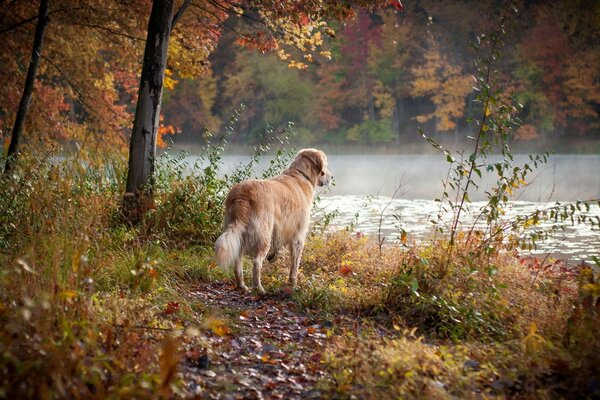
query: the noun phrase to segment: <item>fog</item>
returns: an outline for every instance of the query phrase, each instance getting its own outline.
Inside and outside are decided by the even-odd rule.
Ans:
[[[334,176],[334,184],[331,188],[321,191],[323,195],[359,195],[392,196],[399,185],[399,197],[407,200],[422,199],[433,200],[442,194],[442,180],[447,176],[448,164],[442,155],[334,155],[328,155],[329,167]],[[514,200],[539,202],[583,200],[600,198],[600,155],[558,155],[550,157],[547,164],[540,165],[538,169],[528,175],[526,188],[515,192]],[[484,200],[485,192],[495,185],[496,177],[492,174],[483,172],[483,181],[476,181],[480,188],[470,191],[470,197],[473,201]],[[223,173],[231,173],[237,165],[246,164],[250,156],[229,155],[224,157]],[[257,175],[267,167],[271,158],[267,156],[262,158],[254,170]],[[532,164],[525,155],[515,157],[514,165]],[[189,157],[188,162],[194,161],[196,157]]]

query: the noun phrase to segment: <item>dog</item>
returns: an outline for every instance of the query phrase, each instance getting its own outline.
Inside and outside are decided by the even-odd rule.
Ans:
[[[298,270],[306,236],[308,231],[310,215],[316,186],[328,186],[334,177],[328,169],[326,154],[319,150],[310,148],[299,151],[289,167],[279,175],[269,180],[252,179],[241,182],[232,187],[225,202],[225,210],[224,231],[215,242],[216,263],[220,266],[226,268],[233,264],[237,288],[243,292],[250,292],[244,283],[242,264],[242,256],[246,254],[253,258],[253,287],[261,294],[266,293],[261,284],[261,269],[265,257],[274,258],[280,246],[288,246],[291,256],[291,265],[289,279],[292,288],[296,288]]]

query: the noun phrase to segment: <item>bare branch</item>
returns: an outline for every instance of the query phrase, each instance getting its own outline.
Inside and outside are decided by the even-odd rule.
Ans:
[[[174,16],[173,15],[171,26],[171,31],[173,30],[176,24],[182,16],[185,11],[189,7],[191,0],[184,0],[184,2]]]
[[[0,34],[3,34],[9,32],[18,28],[21,26],[34,21],[38,19],[38,15],[23,20],[5,28],[0,29]],[[71,9],[63,8],[54,10],[49,12],[48,14],[49,16],[55,14],[70,11],[75,11],[81,9],[83,9],[83,7],[76,7]]]

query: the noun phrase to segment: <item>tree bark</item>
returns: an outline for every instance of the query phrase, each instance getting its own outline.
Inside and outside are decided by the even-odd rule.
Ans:
[[[173,0],[154,0],[148,26],[148,31],[145,49],[136,109],[130,144],[128,171],[126,190],[124,201],[124,215],[131,223],[136,223],[152,204],[152,189],[156,150],[156,142],[162,98],[164,77],[167,59],[169,41],[173,23]]]
[[[395,97],[395,103],[393,117],[393,128],[396,134],[396,144],[400,144],[401,140],[401,123],[404,119],[404,97]]]
[[[29,65],[24,87],[12,132],[4,170],[4,174],[7,175],[12,171],[17,160],[19,148],[19,142],[21,138],[26,118],[30,105],[40,57],[42,49],[45,28],[48,22],[48,6],[49,0],[40,0],[39,12],[35,32],[31,58]]]

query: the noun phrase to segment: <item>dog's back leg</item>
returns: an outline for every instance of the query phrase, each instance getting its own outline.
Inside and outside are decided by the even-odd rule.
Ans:
[[[257,248],[256,254],[253,260],[253,285],[256,290],[261,294],[265,294],[265,291],[261,284],[261,275],[262,265],[264,260],[269,252],[270,246],[270,242],[269,238],[265,238],[257,243]]]
[[[256,257],[253,261],[253,284],[255,289],[261,294],[265,294],[265,289],[262,287],[261,282],[261,273],[262,265],[264,258],[264,256],[260,257]]]
[[[279,251],[279,244],[278,235],[275,227],[273,227],[271,235],[271,243],[270,250],[267,256],[267,261],[271,263],[272,262],[273,262],[277,259]]]
[[[292,287],[295,288],[297,284],[297,279],[298,271],[303,249],[304,245],[304,241],[300,238],[295,238],[290,245],[291,261],[291,266],[289,278],[289,281]]]
[[[245,285],[243,277],[242,259],[241,255],[240,257],[236,258],[234,268],[234,273],[237,286],[241,291],[245,293],[249,292],[249,288]]]

